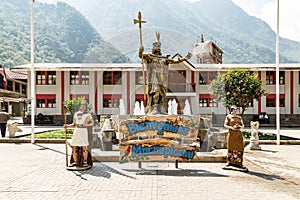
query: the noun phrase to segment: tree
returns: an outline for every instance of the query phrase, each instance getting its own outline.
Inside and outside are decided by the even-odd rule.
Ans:
[[[66,113],[70,113],[72,117],[75,115],[73,114],[79,110],[81,101],[85,98],[83,97],[78,97],[77,99],[75,98],[65,101],[65,103]],[[90,110],[92,106],[91,104],[87,104],[87,109]]]
[[[211,81],[209,88],[217,97],[216,102],[222,102],[225,107],[230,110],[231,105],[235,105],[241,109],[241,115],[243,116],[244,113],[254,99],[259,100],[263,96],[267,95],[266,89],[262,87],[262,81],[258,77],[258,73],[253,72],[248,69],[246,70],[238,68],[230,70],[224,74],[218,74],[216,78]]]

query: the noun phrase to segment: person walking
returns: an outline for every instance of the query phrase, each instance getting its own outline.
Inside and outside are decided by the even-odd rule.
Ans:
[[[6,134],[7,121],[10,119],[10,115],[6,112],[5,108],[2,108],[2,111],[0,113],[0,125],[2,138],[4,138]]]
[[[242,164],[243,162],[243,158],[244,146],[243,137],[241,131],[242,128],[244,128],[244,124],[242,118],[243,117],[238,116],[237,113],[237,106],[233,105],[230,109],[230,114],[227,115],[225,119],[224,126],[224,127],[229,129],[227,137],[227,150],[228,150],[226,158],[227,162],[223,169],[230,169],[242,171],[246,171],[247,173],[248,169]]]

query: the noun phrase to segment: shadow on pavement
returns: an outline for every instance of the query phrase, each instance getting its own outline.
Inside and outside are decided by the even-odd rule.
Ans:
[[[260,151],[264,152],[277,153],[279,152],[277,151],[271,150],[267,150],[261,149]]]
[[[37,149],[38,150],[50,150],[56,153],[63,154],[64,155],[67,153],[65,152],[60,151],[50,148],[46,147],[42,145],[36,144],[32,144],[34,145],[41,148]]]
[[[180,176],[199,177],[229,177],[226,175],[224,175],[204,170],[198,170],[180,169],[180,168],[176,170],[152,170],[146,169],[140,168],[142,169],[126,169],[126,171],[134,172],[138,175],[153,175],[172,176]]]
[[[94,176],[108,178],[108,179],[110,178],[112,173],[127,177],[132,179],[136,179],[136,178],[129,175],[121,172],[109,166],[99,162],[94,162],[93,167],[89,170],[85,171],[77,172],[77,177],[79,172],[79,174],[88,174]]]
[[[285,179],[281,177],[276,175],[263,173],[260,172],[250,171],[247,173],[250,175],[256,176],[260,178],[262,178],[266,180],[283,180]]]

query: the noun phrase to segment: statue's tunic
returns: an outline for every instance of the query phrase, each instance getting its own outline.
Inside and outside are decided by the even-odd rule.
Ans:
[[[87,127],[84,127],[84,124],[88,124],[92,119],[91,113],[78,111],[74,114],[75,126],[74,132],[73,135],[71,142],[70,141],[71,146],[87,146],[89,145],[88,136],[88,132]]]
[[[147,64],[147,70],[148,74],[147,75],[148,89],[148,93],[151,94],[157,92],[158,92],[163,96],[167,95],[166,94],[168,77],[168,71],[169,71],[168,67],[168,63],[166,63],[166,58],[167,57],[151,55],[151,54],[145,57],[145,59]]]

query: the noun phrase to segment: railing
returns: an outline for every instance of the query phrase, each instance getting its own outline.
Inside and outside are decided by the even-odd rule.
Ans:
[[[194,93],[195,91],[195,83],[191,84],[193,83],[173,83],[168,85],[168,92],[172,92],[174,93],[179,92]]]

